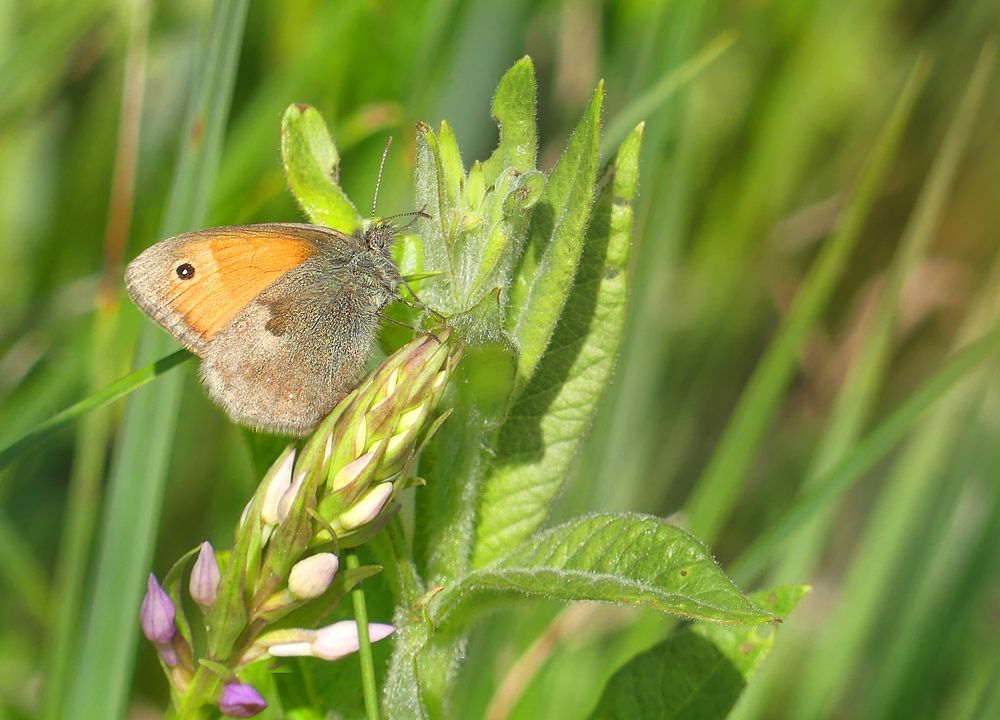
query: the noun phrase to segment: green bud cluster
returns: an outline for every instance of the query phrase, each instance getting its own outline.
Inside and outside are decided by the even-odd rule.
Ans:
[[[266,658],[304,654],[331,660],[357,648],[357,631],[353,624],[338,623],[320,631],[302,627],[272,631],[272,624],[306,604],[318,624],[358,582],[378,572],[380,568],[361,566],[342,571],[338,557],[342,548],[359,545],[385,526],[398,508],[396,493],[417,482],[407,475],[418,451],[445,417],[431,417],[461,354],[461,345],[447,328],[417,337],[388,358],[334,409],[301,448],[290,444],[273,463],[243,513],[232,551],[217,554],[207,542],[181,559],[167,575],[161,588],[152,578],[143,613],[143,629],[156,647],[172,685],[177,711],[210,701],[225,703],[249,693],[236,674],[249,663]],[[186,566],[197,555],[187,589],[202,615],[205,642],[196,644],[179,595]],[[370,625],[373,638],[388,636],[391,625]]]

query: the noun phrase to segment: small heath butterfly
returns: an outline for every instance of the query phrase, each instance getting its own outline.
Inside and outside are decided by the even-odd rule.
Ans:
[[[236,422],[271,433],[301,436],[312,430],[355,385],[368,358],[378,330],[383,309],[397,297],[402,278],[389,250],[398,229],[387,219],[351,235],[307,224],[263,224],[213,228],[179,235],[154,244],[129,264],[124,275],[128,293],[136,304],[201,359],[201,376],[209,394]]]

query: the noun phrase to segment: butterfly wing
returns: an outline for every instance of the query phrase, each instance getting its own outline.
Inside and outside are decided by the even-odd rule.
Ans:
[[[329,258],[319,254],[262,292],[213,339],[202,358],[201,377],[210,395],[236,422],[268,432],[301,436],[312,430],[357,383],[369,355],[380,323],[379,307],[348,273],[346,266],[331,263]]]
[[[213,228],[181,235],[161,241],[140,254],[127,268],[125,277],[127,290],[135,303],[194,353],[203,354],[209,342],[263,291],[318,253],[320,243],[350,241],[351,237],[329,229],[297,224],[268,224]]]
[[[215,228],[163,240],[141,254],[126,269],[126,286],[134,301],[184,345],[202,357],[201,377],[210,395],[237,422],[275,433],[302,435],[311,430],[354,385],[368,356],[379,324],[381,310],[393,294],[373,279],[358,253],[371,253],[360,238],[312,225],[272,224]]]

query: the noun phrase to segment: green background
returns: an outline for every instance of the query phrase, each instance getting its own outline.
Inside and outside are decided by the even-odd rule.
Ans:
[[[499,76],[525,53],[534,59],[539,81],[540,167],[551,168],[599,78],[607,82],[605,125],[609,149],[636,120],[646,120],[635,236],[632,300],[626,343],[606,405],[561,501],[561,517],[591,510],[638,510],[689,520],[727,568],[789,508],[803,485],[823,476],[942,366],[952,348],[996,325],[1000,87],[984,44],[1000,26],[998,2],[755,0],[743,2],[311,2],[251,3],[235,63],[229,116],[209,99],[204,134],[184,123],[193,82],[227,75],[225,53],[199,59],[212,15],[208,2],[0,1],[0,446],[131,368],[140,327],[149,322],[123,297],[121,266],[171,224],[168,197],[184,142],[220,150],[219,162],[196,167],[186,187],[207,225],[302,219],[283,181],[278,148],[281,114],[292,101],[314,104],[328,121],[342,155],[341,182],[361,210],[369,208],[384,138],[395,136],[379,200],[382,215],[413,210],[414,123],[450,121],[466,161],[487,156],[497,138],[488,103]],[[1000,709],[997,603],[1000,545],[997,362],[990,360],[932,408],[908,438],[793,531],[779,531],[765,571],[735,568],[743,587],[789,582],[813,584],[735,713],[740,717],[984,717]],[[121,403],[56,436],[0,474],[0,717],[37,717],[54,647],[74,675],[78,641],[88,630],[87,598],[64,593],[68,576],[86,584],[99,570],[91,541],[128,506],[101,510],[100,494],[122,409]],[[618,665],[660,639],[669,627],[658,615],[605,607],[560,608],[543,604],[498,615],[475,631],[454,701],[456,717],[552,717],[576,708],[582,718]],[[171,454],[151,568],[159,573],[204,537],[224,547],[256,477],[244,436],[208,403],[187,363]],[[844,225],[858,229],[849,253],[832,272],[829,298],[795,344],[770,346],[830,241]],[[165,703],[166,689],[151,648],[140,645],[135,666],[119,671],[134,715]],[[866,196],[858,189],[909,76],[915,100]],[[787,378],[751,399],[755,366],[768,356],[788,365]]]

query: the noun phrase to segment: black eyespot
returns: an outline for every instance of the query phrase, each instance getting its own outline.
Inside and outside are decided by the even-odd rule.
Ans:
[[[195,273],[195,268],[189,263],[180,264],[176,269],[176,273],[179,278],[183,280],[188,280],[194,277]]]

